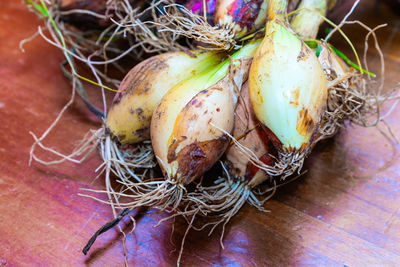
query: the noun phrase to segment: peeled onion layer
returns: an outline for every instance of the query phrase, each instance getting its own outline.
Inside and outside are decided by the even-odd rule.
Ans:
[[[120,144],[133,144],[150,139],[150,127],[151,117],[155,108],[165,93],[178,83],[205,70],[218,64],[224,55],[220,53],[202,51],[199,50],[190,52],[171,52],[158,55],[145,60],[134,67],[124,78],[114,99],[106,119],[106,127],[112,136],[117,139]]]
[[[260,42],[256,41],[246,45],[229,59],[213,70],[203,73],[179,84],[168,92],[163,98],[154,113],[151,124],[151,136],[154,152],[166,176],[185,185],[199,177],[219,159],[229,142],[223,131],[230,132],[233,127],[233,116],[239,90],[247,76],[249,65],[248,59],[252,57]]]

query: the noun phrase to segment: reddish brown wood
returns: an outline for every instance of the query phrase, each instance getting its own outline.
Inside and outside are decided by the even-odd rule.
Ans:
[[[190,266],[233,265],[254,266],[279,265],[362,266],[375,264],[389,266],[400,265],[400,162],[397,151],[393,152],[391,144],[374,128],[349,127],[334,138],[318,145],[307,163],[308,174],[279,190],[273,199],[265,204],[270,213],[262,213],[247,205],[230,223],[224,240],[225,250],[220,249],[218,232],[209,237],[206,232],[192,232],[188,235],[181,265]],[[88,257],[80,253],[85,243],[98,228],[112,217],[109,207],[78,195],[80,188],[105,188],[102,179],[94,180],[94,170],[100,162],[96,154],[83,164],[66,163],[50,166],[35,164],[28,166],[29,150],[33,140],[28,131],[40,134],[45,130],[69,98],[71,89],[68,82],[62,75],[59,67],[62,57],[60,51],[38,38],[25,45],[25,54],[18,49],[18,42],[35,33],[40,22],[35,16],[27,11],[21,1],[0,1],[0,241],[0,266],[56,266],[71,265],[120,266],[124,264],[122,237],[115,229],[98,238]],[[165,223],[157,228],[153,227],[163,215],[152,213],[140,215],[135,233],[127,237],[128,261],[131,266],[168,266],[176,264],[177,252],[171,252],[174,247],[170,242],[171,223]],[[373,1],[363,1],[354,17],[360,18],[372,27],[388,21],[389,26],[378,32],[386,58],[386,89],[395,86],[400,79],[400,19],[382,4],[377,11]],[[64,153],[70,152],[74,144],[90,129],[98,128],[100,124],[86,109],[78,98],[45,143]],[[353,26],[346,26],[344,30],[353,40],[358,50],[362,52],[364,32]],[[399,106],[387,120],[394,133],[400,137]],[[178,221],[173,239],[178,245],[186,228],[184,223]],[[88,86],[89,97],[100,106],[99,89]],[[332,42],[347,54],[352,55],[345,42],[337,36]],[[373,72],[378,70],[378,60],[375,49],[368,54]],[[45,153],[39,154],[46,159],[53,158]]]

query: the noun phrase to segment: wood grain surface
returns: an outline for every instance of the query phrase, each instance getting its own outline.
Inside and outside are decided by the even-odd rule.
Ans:
[[[349,127],[337,136],[318,145],[306,164],[308,172],[304,177],[280,189],[264,206],[270,213],[263,213],[246,205],[230,223],[224,239],[225,250],[220,248],[218,231],[209,237],[206,232],[190,232],[187,238],[182,260],[183,266],[389,266],[400,266],[400,172],[399,145],[393,145],[374,128]],[[109,207],[90,199],[78,196],[81,188],[104,189],[104,182],[93,172],[101,161],[95,153],[83,164],[64,163],[59,165],[45,166],[35,163],[28,167],[29,152],[33,139],[29,131],[40,135],[50,125],[71,95],[70,83],[61,75],[60,64],[63,57],[60,51],[39,37],[24,45],[24,54],[19,48],[19,42],[35,33],[41,22],[36,16],[27,11],[22,1],[0,0],[0,266],[125,266],[122,236],[115,228],[99,238],[88,255],[84,256],[81,251],[86,242],[97,229],[112,217]],[[154,228],[161,215],[151,210],[146,213],[137,210],[131,214],[138,219],[135,231],[126,240],[129,266],[172,266],[176,264],[178,253],[171,241],[179,246],[186,225],[178,220],[171,239],[171,221]],[[386,5],[364,0],[350,19],[360,19],[372,28],[385,22],[389,25],[377,32],[386,58],[386,90],[396,86],[400,80],[400,19]],[[45,141],[45,144],[67,154],[89,129],[97,129],[101,123],[89,113],[80,99],[76,99],[58,125]],[[363,51],[365,31],[353,25],[343,29],[350,36],[359,52]],[[400,137],[400,105],[386,118],[394,134]],[[379,72],[379,60],[371,42],[368,57],[372,71]],[[100,105],[99,88],[88,86],[89,98]],[[331,41],[348,55],[352,54],[339,35]],[[132,227],[127,217],[120,226],[127,231]],[[38,155],[49,160],[55,157],[42,151]]]

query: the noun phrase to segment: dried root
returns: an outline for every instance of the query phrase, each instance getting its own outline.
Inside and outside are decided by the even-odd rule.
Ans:
[[[117,181],[121,186],[118,191],[107,188],[104,190],[81,189],[90,193],[107,194],[110,198],[106,201],[101,199],[90,194],[79,194],[82,196],[88,197],[111,206],[116,209],[124,209],[128,208],[131,210],[142,207],[149,207],[170,213],[177,211],[179,206],[184,200],[187,193],[186,188],[178,182],[170,180],[165,180],[159,181],[156,179],[151,179],[140,182],[124,181],[121,179],[117,178]]]
[[[199,16],[186,9],[185,7],[178,5],[167,5],[163,11],[164,14],[159,21],[164,23],[160,30],[163,32],[165,31],[173,33],[175,35],[180,35],[195,40],[207,49],[224,50],[230,50],[236,46],[234,29],[228,26],[224,27],[215,26],[211,26],[203,16]]]
[[[194,48],[190,40],[194,40],[206,49],[215,50],[229,50],[236,46],[235,36],[233,28],[225,27],[211,26],[204,17],[194,14],[183,6],[175,4],[173,0],[159,0],[152,2],[148,8],[142,12],[137,19],[133,19],[128,17],[114,22],[126,32],[136,37],[136,41],[140,44],[144,51],[152,53],[157,52],[180,50],[190,48]],[[183,47],[180,43],[181,37],[189,38]],[[140,16],[142,14],[151,14],[149,19],[142,19]]]
[[[93,151],[99,148],[99,153],[103,161],[95,171],[99,173],[97,177],[105,173],[105,180],[106,192],[111,202],[110,202],[114,215],[117,216],[115,206],[119,204],[119,200],[116,194],[117,189],[112,186],[111,173],[118,177],[120,184],[133,184],[154,177],[153,169],[155,166],[155,161],[150,142],[144,142],[131,148],[123,147],[111,140],[110,136],[106,134],[104,128],[101,129],[87,133],[84,139],[79,143],[74,151],[70,155],[65,155],[57,151],[42,144],[43,136],[39,139],[32,133],[30,134],[34,137],[35,142],[31,149],[30,156],[30,161],[34,160],[42,164],[47,165],[58,164],[67,161],[77,163],[81,163],[90,156]],[[36,145],[45,150],[61,158],[59,160],[47,161],[41,159],[34,153]]]
[[[222,162],[221,163],[225,171],[225,175],[214,182],[214,185],[205,187],[199,184],[195,192],[191,192],[187,194],[185,205],[182,205],[177,215],[182,215],[194,230],[201,231],[207,227],[211,227],[209,234],[210,236],[218,225],[222,225],[222,230],[220,238],[221,247],[224,248],[223,241],[225,228],[233,216],[237,214],[242,207],[246,202],[255,207],[260,211],[265,212],[270,212],[263,207],[265,202],[272,198],[278,188],[292,182],[304,174],[304,172],[296,176],[293,176],[285,182],[280,182],[278,178],[273,179],[269,182],[253,187],[249,183],[242,178],[235,177],[231,177],[229,173]],[[200,220],[195,226],[192,216],[205,217],[204,222]]]
[[[292,175],[296,172],[300,173],[302,167],[305,159],[309,154],[311,150],[310,148],[305,149],[301,151],[283,151],[278,153],[278,158],[276,158],[272,155],[269,155],[274,159],[275,165],[273,166],[268,165],[261,161],[252,150],[247,147],[243,145],[234,137],[229,133],[215,125],[210,124],[231,138],[232,142],[237,146],[244,157],[251,163],[258,168],[265,171],[269,177],[278,177],[282,180]]]
[[[174,4],[175,0],[154,0],[149,3],[147,7],[138,12],[129,5],[122,3],[124,12],[118,15],[118,17],[111,19],[118,29],[120,34],[123,36],[131,36],[134,40],[135,46],[140,49],[136,49],[146,53],[160,53],[170,51],[184,50],[191,45],[184,46],[178,43],[180,36],[167,31],[162,31],[163,27],[168,27],[168,22],[165,21],[162,10],[164,5]]]

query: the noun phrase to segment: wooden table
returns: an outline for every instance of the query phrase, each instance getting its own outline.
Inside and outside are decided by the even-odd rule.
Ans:
[[[218,233],[208,237],[206,232],[189,232],[182,260],[183,266],[222,266],[285,266],[289,265],[352,266],[381,265],[390,266],[400,265],[400,175],[399,145],[394,152],[391,144],[374,128],[349,127],[334,138],[318,145],[306,164],[307,175],[279,190],[265,206],[269,213],[262,213],[246,205],[229,225],[224,241],[225,249],[220,249]],[[29,13],[20,1],[2,1],[0,3],[0,212],[0,266],[119,266],[124,265],[122,235],[115,229],[101,236],[86,257],[80,251],[93,233],[112,217],[109,207],[78,195],[80,188],[105,188],[102,179],[94,180],[94,170],[100,162],[96,154],[82,164],[64,163],[59,165],[45,166],[35,163],[28,167],[29,151],[33,141],[29,131],[40,134],[47,128],[70,97],[70,85],[60,72],[61,52],[40,38],[26,44],[22,53],[17,44],[35,32],[40,22],[33,14]],[[175,264],[178,255],[170,241],[171,223],[167,222],[156,228],[153,227],[163,215],[153,213],[142,215],[133,234],[127,236],[128,261],[130,266],[169,266]],[[400,79],[400,18],[383,5],[378,11],[372,1],[363,1],[352,18],[360,18],[372,27],[385,22],[390,24],[378,33],[386,58],[386,89],[395,86]],[[78,98],[44,143],[64,153],[70,152],[74,144],[90,129],[97,129],[100,125]],[[356,27],[344,27],[345,31],[351,36],[358,50],[362,52],[364,31]],[[400,105],[387,119],[393,133],[400,137]],[[179,245],[186,225],[178,223],[172,240]],[[379,63],[375,50],[371,49],[370,57],[372,70],[376,71]],[[99,104],[99,88],[89,87],[89,97]],[[350,56],[350,50],[339,37],[332,41]],[[121,226],[127,230],[131,227],[126,219]],[[44,159],[53,159],[52,155],[40,152]]]

